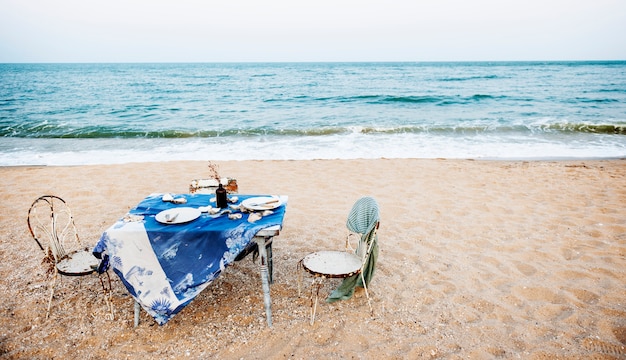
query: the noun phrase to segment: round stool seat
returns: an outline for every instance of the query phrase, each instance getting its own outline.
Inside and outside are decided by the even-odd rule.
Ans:
[[[343,278],[351,276],[360,272],[362,264],[361,258],[355,254],[342,251],[319,251],[308,255],[303,258],[302,263],[303,268],[313,275],[334,278]]]
[[[87,250],[79,250],[71,253],[59,260],[56,266],[60,274],[71,276],[77,276],[86,275],[94,272],[98,267],[99,261],[92,253]]]

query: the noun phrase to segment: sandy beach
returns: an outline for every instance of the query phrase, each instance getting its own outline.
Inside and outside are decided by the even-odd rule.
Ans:
[[[41,252],[27,231],[26,220],[29,205],[41,194],[56,194],[70,204],[82,240],[91,246],[97,242],[102,232],[151,192],[188,192],[191,179],[208,177],[208,162],[178,162],[66,167],[0,167],[2,190],[0,229],[0,281],[3,289],[0,304],[0,359],[121,359],[125,358],[194,359],[315,359],[496,359],[626,359],[626,160],[532,161],[503,161],[380,159],[375,160],[247,161],[217,162],[221,176],[236,177],[240,193],[289,195],[283,231],[274,241],[274,282],[272,289],[273,328],[266,327],[258,264],[249,257],[233,265],[167,324],[161,327],[143,311],[139,327],[133,328],[133,301],[119,279],[113,275],[114,321],[108,320],[99,281],[95,275],[78,280],[65,278],[58,283],[49,320],[44,319],[49,291]],[[354,201],[365,194],[376,198],[381,209],[380,252],[376,273],[370,287],[374,316],[369,315],[365,293],[359,290],[352,300],[319,306],[315,324],[309,325],[309,286],[311,278],[304,274],[304,293],[298,297],[298,261],[309,252],[321,249],[341,249],[346,235],[345,219]],[[328,281],[321,291],[326,296],[339,282]]]

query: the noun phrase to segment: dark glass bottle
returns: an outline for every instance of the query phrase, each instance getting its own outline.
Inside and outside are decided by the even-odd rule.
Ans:
[[[216,206],[219,208],[226,208],[228,205],[227,197],[227,193],[226,189],[224,189],[222,184],[220,182],[217,190],[216,188]]]

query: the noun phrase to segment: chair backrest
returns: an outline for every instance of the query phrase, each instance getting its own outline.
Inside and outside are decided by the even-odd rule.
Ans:
[[[55,264],[69,253],[82,247],[70,209],[64,200],[57,196],[53,195],[44,195],[35,200],[29,209],[27,221],[29,230],[32,236],[39,246],[50,260],[54,262]]]
[[[365,260],[365,259],[375,237],[375,234],[378,227],[380,218],[378,205],[375,199],[371,197],[362,197],[355,202],[348,216],[346,224],[347,228],[352,232],[360,234],[361,236],[357,250],[357,254]]]

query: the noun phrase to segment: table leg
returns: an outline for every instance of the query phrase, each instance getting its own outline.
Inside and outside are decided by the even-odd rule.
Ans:
[[[139,323],[140,307],[140,306],[139,302],[135,301],[134,302],[134,327],[137,327]]]
[[[269,281],[270,284],[273,284],[273,258],[272,247],[273,241],[270,241],[268,245],[266,247],[267,257]],[[267,240],[266,243],[267,245]]]
[[[272,323],[271,302],[269,281],[268,268],[268,255],[266,249],[266,237],[255,237],[255,241],[257,242],[260,258],[261,267],[260,268],[261,272],[261,276],[264,298],[264,303],[268,327],[272,327]]]

